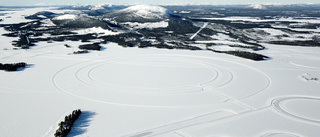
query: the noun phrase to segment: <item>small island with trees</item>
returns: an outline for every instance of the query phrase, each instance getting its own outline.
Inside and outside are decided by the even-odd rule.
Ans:
[[[65,117],[64,121],[61,121],[59,124],[59,128],[57,129],[55,134],[53,135],[56,137],[66,137],[71,130],[75,121],[78,119],[82,112],[80,109],[76,109],[78,110],[75,110],[70,114],[66,116]]]
[[[0,70],[4,70],[9,72],[14,71],[18,71],[18,70],[26,67],[27,65],[27,63],[21,62],[17,63],[5,64],[0,63]]]

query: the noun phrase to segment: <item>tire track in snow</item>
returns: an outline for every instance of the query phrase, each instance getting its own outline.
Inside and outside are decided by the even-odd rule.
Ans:
[[[123,137],[137,137],[140,135],[144,135],[149,137],[154,136],[165,134],[170,132],[179,133],[183,133],[177,130],[189,127],[211,122],[219,120],[237,115],[237,113],[229,110],[221,110],[219,111],[213,112],[196,116],[195,117],[184,120],[177,122],[163,125],[159,127],[151,129],[136,133],[122,136]],[[178,135],[186,137],[189,137],[184,134],[178,134]]]
[[[317,101],[319,106],[320,104],[320,98],[316,97],[304,96],[290,96],[288,97],[281,97],[273,100],[272,103],[272,107],[278,112],[286,116],[286,117],[293,118],[297,120],[304,121],[302,122],[307,122],[315,124],[320,124],[320,119],[316,119],[308,117],[308,115],[305,116],[300,114],[296,114],[293,112],[288,111],[289,108],[286,108],[286,107],[281,105],[282,102],[285,106],[285,101],[302,100]],[[316,111],[315,109],[314,111]],[[304,112],[303,110],[302,112]]]
[[[156,128],[151,129],[127,135],[121,136],[124,137],[141,137],[138,135],[144,135],[144,137],[164,136],[164,134],[170,133],[174,133],[181,136],[186,137],[190,137],[192,136],[180,131],[182,129],[188,128],[196,126],[203,124],[213,123],[216,122],[235,118],[247,115],[254,113],[257,113],[261,111],[266,111],[264,110],[269,109],[273,106],[269,105],[252,111],[246,111],[239,113],[228,110],[222,110],[210,113],[209,114],[199,115],[193,118],[189,119],[183,120],[179,122],[163,125]],[[223,114],[223,116],[215,115],[221,113],[230,113],[228,114]],[[212,117],[209,116],[211,115]]]

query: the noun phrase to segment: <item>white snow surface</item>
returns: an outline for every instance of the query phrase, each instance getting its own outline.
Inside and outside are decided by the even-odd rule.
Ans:
[[[231,36],[222,33],[218,33],[218,34],[211,36],[211,38],[216,39],[222,41],[235,41],[235,39],[230,37]]]
[[[228,41],[220,40],[212,40],[208,41],[194,41],[197,43],[212,43],[224,45],[237,45],[247,47],[253,46],[251,45],[246,44],[239,42]]]
[[[215,45],[211,47],[208,48],[215,50],[216,51],[233,51],[240,50],[240,48],[235,47],[231,47],[227,45]]]
[[[320,19],[307,19],[309,18],[303,19],[294,19],[291,17],[284,17],[273,19],[262,19],[258,17],[250,17],[236,16],[231,16],[233,17],[216,18],[203,18],[201,19],[216,20],[220,20],[237,21],[243,21],[258,22],[262,22],[279,21],[289,21],[303,23],[320,23]]]
[[[147,17],[152,17],[154,16],[159,18],[162,17],[167,17],[173,14],[171,11],[165,8],[160,6],[146,5],[134,5],[136,6],[131,6],[127,8],[120,11],[121,12],[128,12],[133,13],[140,16]]]
[[[50,20],[52,19],[45,19],[40,22],[42,22],[41,26],[57,26]]]
[[[120,24],[127,25],[132,28],[136,29],[147,28],[151,29],[156,28],[165,28],[169,25],[167,21],[162,21],[158,22],[148,22],[144,23],[132,22],[125,22]]]
[[[77,18],[78,16],[77,15],[69,14],[66,14],[58,16],[52,19],[56,20],[73,20]]]
[[[249,6],[248,7],[248,8],[257,9],[263,10],[267,9],[264,5],[258,4],[253,4]]]
[[[110,4],[102,4],[104,3],[96,5],[95,5],[90,8],[91,10],[95,10],[104,9],[104,7],[111,7],[114,5]]]
[[[180,11],[179,13],[185,14],[190,13],[192,12],[190,11]]]
[[[290,35],[290,34],[280,30],[268,28],[262,28],[258,29],[255,30],[261,30],[265,31],[265,32],[275,36],[276,35]]]
[[[115,32],[101,28],[102,27],[94,27],[92,28],[82,29],[74,31],[72,32],[75,32],[79,34],[84,34],[95,33],[103,35],[116,35],[120,33],[121,32]]]
[[[2,11],[0,11],[0,13],[4,13],[6,15],[0,18],[4,19],[0,23],[3,24],[18,23],[32,21],[28,19],[23,18],[26,16],[32,15],[40,11],[48,10],[48,8],[27,8],[25,9],[11,9],[7,11],[6,10]]]
[[[319,80],[320,76],[320,47],[310,47],[286,46],[267,44],[261,44],[267,48],[258,52],[273,58],[269,60],[257,62],[229,55],[215,53],[207,51],[172,50],[148,48],[144,49],[136,48],[123,48],[114,43],[102,44],[105,50],[92,52],[88,54],[74,55],[70,54],[82,43],[70,41],[50,43],[40,42],[29,50],[12,50],[11,41],[16,39],[0,35],[0,63],[8,63],[25,62],[30,65],[23,70],[15,72],[0,71],[0,137],[52,137],[58,127],[58,123],[75,109],[82,109],[83,113],[74,125],[74,127],[69,135],[77,137],[86,136],[98,137],[102,136],[121,137],[137,136],[174,137],[207,137],[233,136],[238,137],[270,137],[274,136],[297,137],[318,137],[320,133],[320,91],[320,84]],[[11,11],[12,18],[4,19],[7,24],[26,20],[20,16],[32,13],[32,9],[27,12]],[[0,28],[0,34],[7,33],[4,29]],[[67,48],[63,45],[68,44],[72,48]],[[223,36],[217,36],[223,38],[227,38]]]

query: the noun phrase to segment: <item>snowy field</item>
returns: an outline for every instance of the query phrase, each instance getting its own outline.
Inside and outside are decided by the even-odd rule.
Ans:
[[[93,51],[88,54],[69,54],[77,50],[80,42],[59,42],[51,43],[41,42],[27,50],[13,50],[11,44],[12,38],[0,36],[0,63],[8,63],[25,62],[30,65],[22,71],[12,72],[0,71],[0,137],[50,137],[54,134],[59,122],[74,109],[81,109],[83,113],[75,124],[69,136],[116,137],[143,137],[147,136],[166,137],[220,137],[224,136],[233,137],[316,137],[320,135],[320,48],[312,47],[283,46],[267,44],[261,44],[268,49],[258,52],[273,58],[268,60],[257,62],[228,55],[215,53],[207,51],[172,50],[149,48],[123,48],[114,43],[103,44],[104,50],[100,51]],[[30,15],[38,11],[29,9],[25,11],[1,11],[9,14],[0,17],[4,23],[11,23],[25,21],[21,16]],[[0,34],[6,33],[1,27]],[[71,48],[63,47],[67,43]]]

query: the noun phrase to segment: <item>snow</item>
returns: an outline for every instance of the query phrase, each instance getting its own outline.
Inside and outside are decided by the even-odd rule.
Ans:
[[[175,137],[184,136],[241,136],[245,137],[294,136],[300,136],[317,137],[320,133],[319,129],[320,85],[318,81],[305,79],[300,76],[307,76],[311,78],[320,78],[320,48],[276,45],[261,43],[268,50],[256,51],[273,59],[257,62],[229,55],[203,51],[173,50],[149,48],[144,49],[136,48],[124,48],[114,43],[102,44],[105,50],[92,52],[88,54],[75,55],[71,54],[81,42],[77,41],[56,42],[52,43],[40,42],[30,50],[12,50],[11,41],[15,39],[0,35],[0,55],[1,63],[13,63],[23,61],[31,65],[22,71],[12,72],[0,71],[0,136],[21,137],[53,136],[59,122],[74,109],[82,109],[83,113],[70,136],[110,136],[114,137],[127,136],[171,136]],[[7,23],[26,21],[21,15],[36,13],[37,11],[28,10],[28,12],[10,11],[12,18],[3,20]],[[222,44],[237,44],[223,41],[229,37],[219,34],[214,37],[219,40],[210,42],[221,43],[222,46],[213,46],[222,49],[227,47]],[[98,31],[105,32],[100,28],[83,29],[83,33]],[[7,33],[1,27],[0,34]],[[72,45],[67,49],[64,44]]]
[[[253,4],[249,6],[248,7],[248,8],[257,9],[263,10],[268,9],[266,7],[260,4]]]
[[[90,8],[92,10],[106,9],[104,8],[106,7],[111,7],[114,5],[112,4],[107,3],[109,4],[107,4],[103,3],[101,4],[95,5]]]
[[[84,29],[73,31],[74,32],[79,34],[83,34],[96,33],[100,35],[116,35],[120,33],[121,32],[112,32],[114,31],[104,29],[100,27],[94,27],[92,28]]]
[[[127,25],[132,28],[136,29],[147,28],[151,29],[156,28],[165,28],[169,25],[167,21],[162,21],[158,22],[148,22],[144,23],[132,22],[128,22],[120,23],[126,25]]]
[[[194,41],[197,43],[212,43],[226,45],[237,45],[246,47],[251,46],[253,45],[244,44],[244,43],[230,41],[218,40],[211,40],[209,41]]]
[[[275,36],[278,35],[291,35],[280,30],[268,28],[261,28],[257,30],[261,30],[265,31],[265,32]]]
[[[227,45],[215,45],[207,48],[217,51],[237,51],[237,50],[241,51],[245,50],[243,48],[235,47],[231,47]]]
[[[103,5],[104,6],[106,5],[101,4],[99,5],[97,5],[90,8],[91,10],[95,10],[104,9]]]
[[[57,26],[50,20],[52,19],[45,19],[40,22],[42,22],[41,26],[46,26],[44,27],[53,26]]]
[[[32,15],[40,11],[43,11],[48,9],[46,8],[27,8],[25,9],[17,9],[5,11],[0,11],[0,14],[4,13],[5,14],[5,18],[4,16],[3,21],[0,22],[1,24],[5,24],[25,22],[32,21],[24,18],[26,16]]]
[[[67,14],[59,16],[58,16],[52,19],[57,20],[73,20],[77,18],[77,15]]]
[[[181,11],[178,13],[186,14],[191,13],[191,11]]]
[[[275,21],[275,22],[279,21],[279,22],[283,21],[283,22],[287,21],[303,23],[320,23],[320,20],[318,19],[294,19],[291,17],[283,17],[275,19],[263,19],[256,17],[251,17],[235,16],[231,16],[233,17],[216,18],[200,18],[202,19],[215,20],[219,20],[236,21],[242,21],[259,22],[270,22]]]
[[[298,31],[306,31],[313,32],[320,33],[320,28],[316,29],[310,29],[296,28],[291,28],[291,30]]]
[[[47,18],[47,17],[43,15],[39,15],[36,17],[43,18]]]
[[[139,16],[146,17],[154,17],[152,16],[158,17],[158,18],[171,16],[173,13],[169,10],[160,6],[146,5],[134,5],[136,6],[131,6],[127,8],[120,11],[121,12],[127,12],[134,13]]]
[[[222,33],[218,33],[215,35],[211,36],[211,38],[216,39],[222,41],[235,41],[235,39],[230,37],[231,36]]]
[[[4,13],[5,15],[3,19],[3,21],[1,21],[1,24],[11,24],[15,23],[28,22],[32,20],[26,19],[24,18],[27,16],[32,15],[38,12],[43,11],[47,11],[59,14],[63,14],[67,12],[75,12],[71,10],[57,10],[57,7],[48,7],[46,8],[32,8],[12,9],[8,10],[0,11],[0,14]],[[44,17],[42,16],[40,15],[40,17]]]
[[[11,38],[0,35],[1,43],[0,50],[7,49],[12,49],[13,48],[12,45],[12,41],[16,39],[15,38]],[[0,28],[0,34],[8,33],[4,28]],[[3,53],[6,54],[8,53]]]

